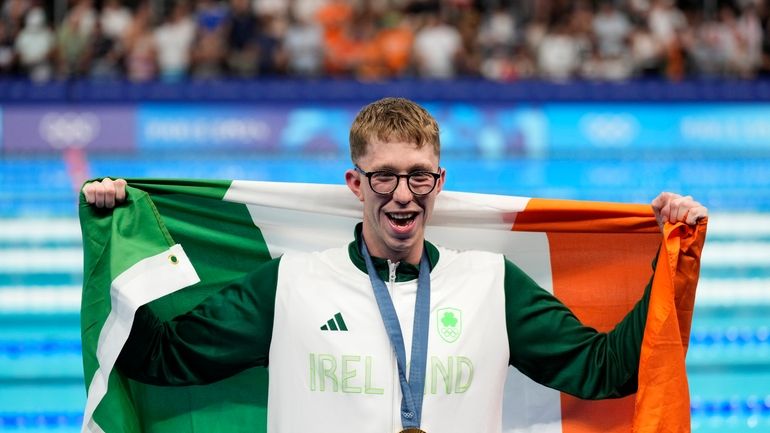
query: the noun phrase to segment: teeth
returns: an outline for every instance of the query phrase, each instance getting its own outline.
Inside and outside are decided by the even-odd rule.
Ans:
[[[414,217],[415,215],[414,213],[402,214],[398,214],[390,213],[389,216],[393,219],[400,220],[404,220],[409,219]]]

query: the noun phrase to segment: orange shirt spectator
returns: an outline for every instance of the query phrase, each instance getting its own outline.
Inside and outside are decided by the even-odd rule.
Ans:
[[[410,65],[412,53],[412,48],[414,40],[414,34],[410,27],[399,18],[394,18],[398,20],[395,25],[391,25],[380,31],[377,38],[378,51],[389,76],[401,76],[405,74],[407,69]]]
[[[333,75],[344,73],[350,70],[350,61],[351,55],[356,49],[354,41],[349,38],[347,34],[347,28],[353,15],[353,8],[346,2],[338,0],[334,0],[319,8],[316,14],[316,18],[323,29],[323,36],[325,56],[324,60],[326,72]]]

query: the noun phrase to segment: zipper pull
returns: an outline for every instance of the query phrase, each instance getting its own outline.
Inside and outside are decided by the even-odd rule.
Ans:
[[[396,272],[397,268],[400,263],[400,262],[393,263],[388,258],[387,262],[389,267],[389,280],[390,284],[396,283],[395,282],[396,278]]]

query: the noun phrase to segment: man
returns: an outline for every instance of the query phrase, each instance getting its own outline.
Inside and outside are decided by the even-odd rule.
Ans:
[[[268,432],[388,431],[450,431],[501,432],[502,395],[507,366],[512,365],[539,383],[585,398],[619,397],[635,392],[641,341],[647,312],[649,286],[640,302],[613,331],[604,334],[582,325],[569,310],[503,256],[479,251],[458,252],[438,247],[423,239],[425,227],[447,174],[439,165],[439,131],[436,122],[422,107],[403,99],[385,98],[362,109],[351,127],[350,142],[353,167],[344,173],[347,186],[363,204],[363,222],[356,227],[354,240],[348,246],[311,254],[290,253],[261,265],[242,281],[232,283],[188,313],[163,323],[147,308],[140,309],[118,364],[123,373],[142,382],[169,385],[202,384],[219,380],[256,365],[270,366]],[[705,208],[690,198],[664,192],[652,202],[659,223],[682,221],[693,224],[708,214]],[[125,181],[107,179],[84,186],[86,201],[100,207],[111,207],[125,199]],[[463,335],[445,335],[435,339],[436,324],[427,319],[443,310],[444,331],[457,319],[451,312],[463,310]],[[307,330],[342,330],[346,333],[311,332]]]

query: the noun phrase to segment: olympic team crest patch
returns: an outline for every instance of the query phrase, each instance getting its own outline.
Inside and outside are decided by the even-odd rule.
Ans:
[[[462,314],[461,310],[454,308],[442,308],[437,310],[437,328],[439,336],[448,343],[453,343],[459,338],[462,330]]]

